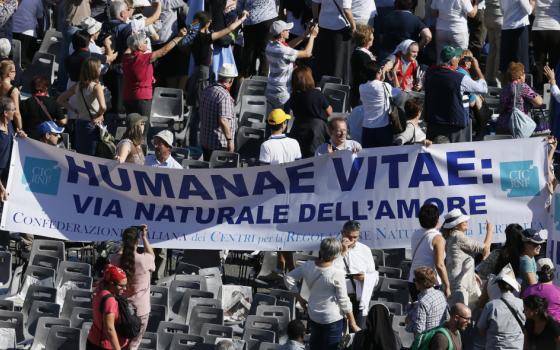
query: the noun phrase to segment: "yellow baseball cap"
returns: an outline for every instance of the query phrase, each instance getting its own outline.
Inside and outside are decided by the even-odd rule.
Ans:
[[[268,124],[273,125],[279,125],[283,123],[287,120],[291,119],[290,115],[284,112],[284,110],[280,109],[274,109],[269,113],[268,118]]]

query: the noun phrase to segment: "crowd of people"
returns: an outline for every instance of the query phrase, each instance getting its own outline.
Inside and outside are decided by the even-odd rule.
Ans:
[[[39,125],[49,120],[64,128],[74,149],[79,153],[109,157],[141,164],[146,152],[146,137],[124,142],[116,154],[108,155],[99,150],[101,128],[115,134],[115,124],[130,126],[123,116],[135,113],[149,118],[155,86],[183,89],[188,107],[188,133],[168,145],[188,147],[207,161],[214,150],[237,151],[236,136],[240,116],[234,97],[242,93],[243,81],[258,73],[266,78],[264,124],[273,110],[282,109],[293,118],[281,135],[287,135],[297,141],[289,152],[300,153],[303,158],[325,153],[319,149],[323,143],[331,144],[330,149],[354,149],[419,143],[424,145],[475,140],[494,134],[520,136],[512,127],[512,116],[517,109],[532,119],[531,109],[547,108],[541,96],[544,82],[548,80],[553,98],[560,98],[560,93],[555,80],[560,12],[551,0],[496,1],[427,1],[420,4],[411,0],[380,1],[377,5],[373,0],[299,1],[289,0],[201,1],[153,1],[47,2],[28,0],[16,4],[5,3],[0,21],[4,40],[0,40],[1,74],[0,94],[11,99],[15,106],[14,131],[23,131],[30,137],[40,140]],[[328,119],[333,113],[331,96],[317,87],[324,77],[333,77],[348,89],[341,112],[347,112],[347,139],[352,140],[350,147],[334,147]],[[57,80],[41,75],[35,76],[23,86],[22,75],[31,66],[47,28],[60,32]],[[550,123],[542,110],[534,131],[541,134],[549,131]],[[13,61],[12,38],[21,42],[21,64]],[[501,88],[498,101],[487,93],[492,86]],[[530,72],[533,76],[527,84],[525,74]],[[271,135],[269,125],[265,125],[267,138]]]
[[[550,123],[545,112],[553,101],[544,101],[544,84],[549,83],[552,99],[560,102],[560,92],[554,76],[560,59],[560,0],[369,0],[58,0],[5,0],[0,3],[0,198],[7,201],[6,185],[14,137],[28,137],[55,147],[69,147],[81,154],[110,158],[120,163],[177,169],[184,168],[172,151],[179,145],[208,162],[214,151],[239,152],[236,138],[240,116],[237,102],[245,84],[257,75],[266,81],[263,117],[266,138],[260,145],[257,164],[280,164],[344,150],[358,153],[364,148],[483,140],[489,136],[521,137],[512,120],[522,114],[536,123],[527,136],[550,134]],[[506,243],[491,251],[494,227],[488,222],[482,243],[467,236],[469,217],[457,208],[442,216],[435,205],[426,204],[419,210],[420,229],[411,238],[412,263],[408,278],[410,304],[406,304],[406,329],[415,336],[418,348],[441,349],[560,349],[560,289],[553,284],[555,269],[551,260],[543,257],[544,233],[512,223],[506,228]],[[308,315],[307,327],[298,319],[288,325],[289,342],[282,349],[304,349],[305,334],[310,332],[309,349],[400,349],[401,341],[391,330],[389,310],[369,303],[379,280],[371,250],[360,242],[360,222],[347,221],[339,237],[322,240],[318,259],[296,267],[291,252],[278,252],[274,278],[282,277]],[[146,226],[129,228],[123,232],[121,251],[110,259],[93,297],[93,326],[88,336],[87,349],[138,349],[150,315],[150,284],[163,277],[167,251],[150,247]],[[189,132],[177,133],[172,126],[152,134],[147,153],[155,87],[180,89],[185,96]],[[57,78],[40,74],[23,79],[34,66],[41,43],[49,39],[46,30],[59,32]],[[125,337],[120,326],[123,299],[135,307],[139,329],[132,338]],[[334,78],[345,93],[341,109],[335,111],[333,99],[320,82]],[[117,142],[111,140],[119,121],[125,130]],[[310,294],[301,297],[298,287],[303,280]],[[557,143],[551,136],[549,162]],[[233,345],[225,341],[220,345],[224,350]],[[488,93],[498,87],[499,98]],[[541,110],[537,119],[531,110]]]

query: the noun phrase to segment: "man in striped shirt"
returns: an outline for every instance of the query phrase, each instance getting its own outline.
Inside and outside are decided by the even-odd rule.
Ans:
[[[293,27],[293,23],[287,23],[281,20],[273,22],[271,29],[271,33],[274,39],[266,46],[266,54],[269,65],[269,75],[266,89],[267,105],[267,116],[273,109],[284,109],[290,97],[290,86],[294,62],[300,58],[308,58],[312,56],[313,45],[318,33],[318,25],[309,26],[303,36],[293,39],[288,44],[289,32]],[[304,50],[296,50],[292,47],[298,46],[305,38],[309,33],[309,39]]]

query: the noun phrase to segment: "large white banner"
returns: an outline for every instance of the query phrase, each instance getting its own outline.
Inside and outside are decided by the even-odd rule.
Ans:
[[[357,154],[342,152],[281,165],[231,169],[205,169],[182,170],[150,168],[90,157],[59,149],[31,140],[18,140],[14,146],[8,188],[10,196],[2,214],[1,229],[65,239],[91,241],[120,239],[121,230],[131,225],[149,224],[150,238],[158,247],[199,249],[276,250],[308,250],[316,248],[322,238],[339,234],[342,224],[349,219],[359,220],[362,224],[361,241],[375,248],[410,247],[410,237],[419,227],[417,212],[424,202],[434,202],[443,214],[454,208],[461,208],[471,217],[469,234],[476,238],[484,238],[486,220],[496,224],[495,241],[503,241],[505,225],[513,222],[539,228],[547,227],[545,180],[546,144],[539,138],[441,145],[391,147],[365,150]]]

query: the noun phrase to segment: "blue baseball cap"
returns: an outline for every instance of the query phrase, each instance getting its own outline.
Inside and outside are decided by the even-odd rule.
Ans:
[[[59,127],[55,122],[51,121],[45,121],[38,126],[38,131],[41,136],[48,133],[53,133],[58,134],[63,133],[64,129],[63,127]]]

